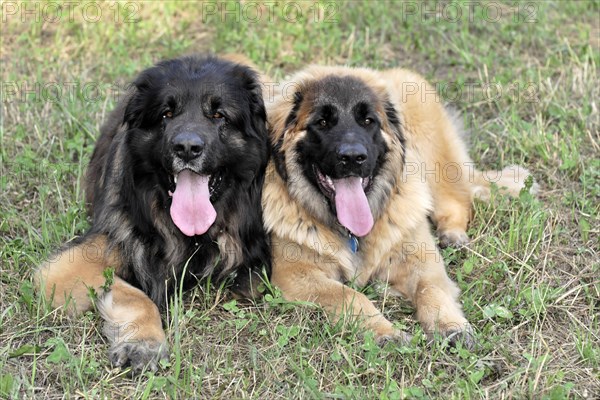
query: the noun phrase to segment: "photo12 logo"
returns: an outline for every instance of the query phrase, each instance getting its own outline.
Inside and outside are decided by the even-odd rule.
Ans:
[[[400,1],[396,3],[400,10],[402,22],[418,19],[422,21],[427,20],[432,20],[436,22],[444,22],[455,23],[468,21],[473,23],[476,19],[493,23],[502,20],[510,19],[514,22],[519,22],[530,23],[537,22],[538,5],[534,2],[519,2],[475,1],[455,2],[457,1],[431,3],[427,2],[405,1]]]
[[[259,23],[279,21],[285,21],[289,23],[307,22],[322,23],[337,23],[339,10],[340,6],[338,2],[332,1],[327,2],[291,1],[250,1],[248,2],[201,2],[202,21],[206,22],[211,19],[217,19],[221,22],[236,22]]]
[[[55,2],[49,1],[39,2],[22,2],[4,1],[1,6],[2,23],[6,23],[11,21],[30,22],[41,22],[52,23],[82,21],[91,23],[100,22],[131,23],[136,23],[140,21],[139,12],[140,12],[142,3],[138,2],[97,2],[91,1],[79,2],[75,1]]]
[[[8,81],[0,83],[0,99],[2,103],[74,103],[79,102],[88,103],[92,103],[104,101],[108,98],[115,102],[119,99],[119,97],[125,90],[124,86],[116,83],[88,82],[46,82]]]

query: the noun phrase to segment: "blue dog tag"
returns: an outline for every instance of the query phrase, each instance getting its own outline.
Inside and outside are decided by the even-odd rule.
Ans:
[[[359,243],[357,237],[351,234],[350,233],[348,243],[351,251],[353,252],[351,253],[356,253],[358,250]]]

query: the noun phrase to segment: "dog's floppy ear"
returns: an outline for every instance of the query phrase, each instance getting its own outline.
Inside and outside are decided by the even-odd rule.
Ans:
[[[288,176],[285,164],[285,156],[282,149],[284,138],[283,132],[281,132],[277,141],[273,145],[272,153],[275,166],[278,173],[284,181],[287,181]],[[293,101],[293,105],[285,120],[284,126],[281,128],[285,131],[297,123],[298,117],[298,111],[303,100],[303,96],[301,92],[298,91],[294,93]]]
[[[266,110],[263,98],[262,86],[260,82],[259,74],[248,66],[241,64],[237,64],[235,68],[239,71],[236,72],[243,78],[245,88],[248,94],[248,99],[250,111],[250,119],[252,130],[248,134],[257,138],[263,140],[267,143],[268,139]]]
[[[274,134],[275,141],[272,142],[272,154],[274,163],[276,170],[283,180],[287,182],[288,176],[285,164],[285,156],[282,150],[284,139],[284,132],[296,125],[298,121],[298,112],[304,97],[300,91],[294,92],[292,107],[287,115],[283,115],[279,122],[277,122],[269,128],[277,131],[275,135]]]
[[[401,149],[402,155],[402,162],[404,163],[405,156],[406,152],[405,147],[405,141],[406,141],[403,130],[401,118],[396,108],[392,102],[387,98],[384,101],[384,107],[385,119],[382,128],[386,131],[396,136],[399,141]]]
[[[252,86],[250,93],[250,107],[252,111],[252,125],[257,134],[267,142],[268,142],[267,119],[265,106],[262,93],[262,88],[259,82],[255,82]]]
[[[384,125],[384,129],[388,130],[395,135],[396,135],[404,147],[404,143],[405,139],[402,130],[402,126],[399,114],[392,102],[387,98],[384,103],[384,110],[387,121]]]
[[[165,86],[167,78],[162,63],[141,72],[131,85],[131,95],[125,108],[123,123],[130,128],[137,128],[150,126],[156,123],[161,117],[161,106],[159,93],[161,87]]]
[[[293,125],[297,123],[299,109],[304,97],[300,91],[294,92],[293,104],[292,108],[289,113],[285,121],[285,129],[286,129]]]

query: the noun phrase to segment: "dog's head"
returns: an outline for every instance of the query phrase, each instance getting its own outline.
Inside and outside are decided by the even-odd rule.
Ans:
[[[285,119],[274,116],[274,145],[277,169],[286,180],[290,193],[315,215],[325,222],[332,223],[332,217],[354,235],[361,237],[369,233],[389,194],[390,180],[395,180],[396,173],[389,171],[390,157],[402,159],[402,136],[396,111],[389,101],[387,92],[377,79],[366,71],[346,69],[338,71],[322,68],[305,71],[295,83],[297,89],[292,99],[287,102]],[[281,111],[275,106],[275,114]],[[400,162],[397,169],[403,168]]]
[[[124,122],[128,130],[127,143],[136,163],[133,168],[140,177],[152,176],[164,192],[172,196],[170,211],[173,221],[184,234],[191,236],[205,233],[215,221],[220,203],[226,203],[228,196],[233,196],[233,188],[248,188],[265,166],[268,156],[265,109],[260,84],[256,73],[246,66],[212,57],[185,57],[162,62],[140,74],[133,84],[133,92],[124,111]]]

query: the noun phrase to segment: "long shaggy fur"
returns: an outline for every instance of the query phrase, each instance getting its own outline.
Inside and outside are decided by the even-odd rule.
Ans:
[[[232,289],[241,296],[254,296],[263,273],[270,273],[269,243],[263,227],[260,199],[269,152],[265,110],[258,76],[250,67],[220,58],[191,56],[162,62],[142,72],[104,125],[86,175],[86,197],[93,220],[91,228],[85,235],[69,244],[55,257],[39,269],[35,279],[48,295],[54,294],[54,305],[63,305],[69,295],[74,299],[76,312],[90,307],[86,289],[91,286],[101,294],[98,308],[106,321],[105,332],[113,332],[111,358],[118,365],[130,363],[137,367],[155,363],[155,358],[164,356],[165,339],[156,305],[164,307],[169,296],[182,283],[186,288],[209,276],[217,280],[233,277]],[[185,169],[210,177],[210,200],[216,212],[216,219],[205,233],[187,237],[175,224],[169,212],[178,173]],[[180,134],[196,135],[204,146],[200,156],[191,160],[179,158],[174,142]],[[101,287],[104,283],[103,272],[107,267],[114,267],[117,275],[112,290],[105,294]],[[135,324],[136,331],[128,336],[122,333],[127,325]],[[139,345],[123,344],[124,336]]]
[[[164,303],[165,293],[175,282],[174,277],[180,277],[184,264],[190,259],[185,279],[192,283],[211,274],[217,278],[222,278],[235,271],[239,276],[237,289],[246,293],[248,273],[269,265],[268,247],[261,224],[260,194],[268,152],[265,123],[265,112],[260,86],[255,73],[245,66],[215,59],[184,58],[165,62],[144,72],[135,81],[133,94],[129,95],[125,107],[118,106],[98,142],[112,138],[109,150],[99,146],[94,153],[87,176],[88,199],[94,212],[92,232],[108,234],[110,246],[117,246],[124,260],[124,265],[119,274],[129,281],[136,282],[158,304]],[[161,156],[155,149],[160,138],[148,135],[160,122],[164,85],[182,85],[181,89],[193,79],[200,79],[205,92],[211,90],[230,95],[232,103],[225,106],[242,109],[236,122],[241,135],[227,139],[218,150],[211,154],[211,163],[228,170],[229,178],[227,190],[215,204],[217,219],[205,236],[186,237],[174,226],[168,213],[170,199],[162,175],[155,170]],[[114,127],[114,120],[123,122],[127,129],[122,136],[117,133],[124,125]],[[202,91],[186,94],[201,97]],[[147,265],[153,265],[150,273]]]
[[[273,283],[281,288],[284,296],[291,300],[313,301],[321,305],[336,318],[346,314],[354,315],[382,341],[390,339],[406,340],[409,336],[395,329],[364,295],[345,285],[348,281],[360,287],[376,280],[388,283],[392,293],[403,296],[415,304],[419,321],[430,335],[438,332],[453,338],[463,336],[467,344],[473,344],[471,329],[457,300],[460,290],[447,276],[442,258],[430,230],[429,218],[436,224],[441,240],[448,244],[464,244],[467,240],[466,232],[473,197],[486,197],[492,185],[482,172],[473,167],[459,128],[441,104],[435,102],[430,88],[423,78],[409,71],[399,69],[384,71],[338,67],[312,66],[292,76],[288,85],[297,88],[293,96],[279,95],[268,111],[273,154],[267,173],[263,196],[265,224],[271,235],[273,250]],[[323,175],[339,180],[348,176],[362,176],[368,203],[375,224],[367,235],[358,238],[337,220],[335,203]],[[512,194],[518,194],[528,174],[525,170],[516,168],[498,176],[497,184]],[[344,169],[339,153],[342,145],[364,144],[365,156],[351,169]],[[429,97],[408,96],[404,90],[407,84],[428,89]]]

